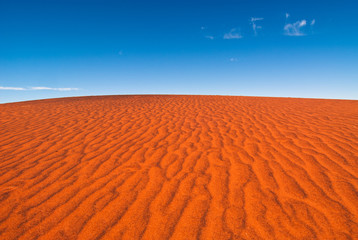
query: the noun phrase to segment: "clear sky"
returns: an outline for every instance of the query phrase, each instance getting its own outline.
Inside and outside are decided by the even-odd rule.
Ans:
[[[330,98],[358,99],[358,1],[352,0],[333,1],[329,0],[272,1],[242,0],[203,0],[159,1],[55,0],[33,1],[0,0],[0,103],[35,99],[71,96],[117,94],[199,94]]]

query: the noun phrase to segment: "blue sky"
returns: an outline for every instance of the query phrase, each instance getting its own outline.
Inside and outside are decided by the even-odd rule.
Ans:
[[[35,1],[0,0],[0,103],[37,99],[72,96],[118,94],[204,94],[227,95],[330,98],[358,99],[358,2],[353,0],[329,1],[258,1],[252,0],[218,1],[105,1],[54,0]]]

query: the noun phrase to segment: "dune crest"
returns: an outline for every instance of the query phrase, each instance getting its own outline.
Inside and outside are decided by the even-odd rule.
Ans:
[[[103,96],[41,100],[0,105],[0,239],[228,239],[358,239],[358,101],[309,99],[215,96]]]

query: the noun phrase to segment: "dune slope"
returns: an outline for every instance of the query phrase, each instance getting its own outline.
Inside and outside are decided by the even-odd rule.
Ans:
[[[0,105],[0,239],[242,239],[358,239],[358,101],[214,96],[105,96],[41,100]]]

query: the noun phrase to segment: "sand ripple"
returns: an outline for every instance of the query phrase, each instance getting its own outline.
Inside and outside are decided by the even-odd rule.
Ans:
[[[210,96],[106,96],[44,100],[0,105],[0,239],[216,239],[358,239],[358,101]]]

